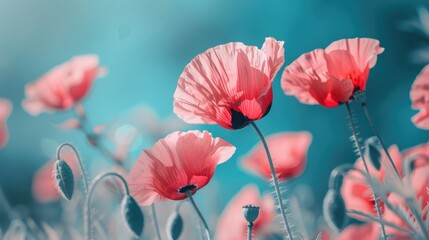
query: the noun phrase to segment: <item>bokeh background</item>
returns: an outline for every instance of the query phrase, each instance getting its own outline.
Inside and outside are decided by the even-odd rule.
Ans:
[[[400,27],[402,22],[416,17],[416,7],[429,5],[427,1],[407,0],[289,0],[280,1],[218,0],[170,0],[127,0],[119,1],[107,0],[75,1],[55,0],[0,0],[0,97],[13,101],[14,110],[8,122],[10,137],[8,145],[0,151],[0,183],[11,205],[26,205],[30,214],[35,214],[39,205],[32,198],[31,185],[34,172],[54,155],[56,144],[66,141],[76,145],[93,173],[109,164],[100,153],[90,147],[83,135],[78,132],[61,130],[54,126],[69,118],[73,113],[65,112],[32,117],[21,108],[25,85],[37,79],[50,69],[76,55],[93,53],[100,57],[101,64],[108,69],[108,74],[96,81],[91,93],[83,102],[92,124],[104,123],[126,113],[137,105],[149,105],[164,118],[172,114],[172,98],[178,78],[184,67],[193,57],[211,47],[233,41],[239,41],[249,45],[261,46],[265,37],[272,36],[285,42],[286,66],[303,53],[318,48],[324,48],[334,40],[353,37],[369,37],[378,39],[386,50],[378,59],[377,65],[371,72],[367,87],[368,105],[380,133],[388,145],[395,144],[404,149],[429,140],[427,132],[415,128],[410,119],[415,112],[410,108],[409,91],[412,83],[425,63],[416,63],[410,53],[417,48],[429,44],[426,37],[420,33],[404,31]],[[318,212],[327,188],[329,174],[334,167],[342,163],[350,163],[355,161],[344,106],[331,109],[300,104],[295,98],[283,95],[278,75],[273,83],[275,96],[271,113],[257,123],[265,135],[285,131],[310,131],[313,135],[313,142],[309,150],[307,167],[303,175],[289,182],[290,190],[308,185],[314,193]],[[238,149],[233,158],[218,168],[212,182],[195,197],[204,205],[204,197],[214,191],[219,209],[244,185],[250,182],[256,183],[262,191],[270,191],[264,180],[240,170],[239,159],[259,141],[256,134],[250,127],[233,132],[214,125],[191,125],[187,129],[206,129],[234,144]],[[353,103],[363,137],[368,137],[371,133],[360,109]],[[144,138],[133,150],[128,164],[132,165],[141,150],[150,144]],[[0,218],[5,215],[0,208]]]

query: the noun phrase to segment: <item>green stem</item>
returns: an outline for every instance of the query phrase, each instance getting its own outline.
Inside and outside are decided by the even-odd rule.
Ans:
[[[286,215],[285,210],[284,204],[281,198],[281,194],[277,177],[271,155],[267,144],[265,139],[263,135],[255,123],[255,122],[252,121],[251,123],[257,133],[263,144],[266,153],[270,168],[273,179],[274,186],[277,198],[277,200],[279,204],[281,215],[285,225],[289,239],[289,240],[293,240],[293,238],[291,228]]]
[[[375,125],[371,117],[367,107],[366,103],[362,103],[361,105],[364,110],[366,117],[370,125],[373,132],[378,139],[382,147],[388,158],[391,165],[398,177],[400,177],[400,174],[391,156],[381,138],[378,132],[375,127]]]
[[[85,228],[87,240],[92,240],[91,221],[91,199],[95,188],[100,181],[106,177],[113,176],[111,177],[116,177],[120,179],[124,186],[125,191],[124,195],[130,195],[129,193],[129,189],[125,179],[119,174],[114,172],[109,172],[107,173],[101,174],[94,178],[89,191],[86,197],[85,206],[86,204],[86,228]]]
[[[210,235],[210,231],[207,223],[199,209],[194,200],[191,193],[190,194],[190,190],[186,190],[186,194],[189,199],[191,202],[199,217],[205,228],[205,232],[206,234],[207,240],[209,240],[211,239]]]
[[[156,231],[158,239],[159,240],[161,240],[161,236],[158,222],[157,217],[155,205],[155,203],[154,203],[152,204],[151,205],[153,218],[154,220]]]
[[[83,163],[77,150],[72,144],[68,143],[64,143],[60,145],[57,150],[57,160],[60,160],[61,158],[61,149],[65,147],[67,147],[71,148],[76,156],[82,175],[83,181],[84,182],[85,194],[89,193],[88,192],[89,187],[88,180],[83,164]]]
[[[349,121],[353,136],[353,138],[358,149],[358,151],[359,155],[363,162],[366,173],[370,176],[369,170],[367,164],[364,154],[363,154],[361,146],[359,142],[355,125],[353,120],[353,116],[350,107],[349,103],[347,102],[346,104]],[[372,181],[370,177],[367,177],[368,181],[371,187],[372,196],[376,207],[377,212],[381,227],[383,239],[387,240],[387,235],[386,233],[384,224],[382,222],[382,216],[380,206],[372,185]]]
[[[253,223],[250,223],[246,226],[248,226],[248,234],[247,238],[248,240],[252,240],[252,235]]]

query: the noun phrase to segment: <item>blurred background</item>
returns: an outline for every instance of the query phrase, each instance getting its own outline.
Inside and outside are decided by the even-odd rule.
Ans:
[[[114,1],[110,0],[74,1],[54,0],[0,0],[0,97],[11,100],[15,108],[8,121],[10,138],[6,147],[0,150],[0,183],[10,204],[24,206],[36,218],[40,204],[34,201],[31,190],[32,178],[38,169],[52,158],[58,144],[66,141],[75,144],[93,175],[110,164],[100,153],[92,148],[81,132],[60,130],[56,125],[68,119],[73,113],[63,112],[32,117],[22,109],[21,104],[24,97],[24,86],[37,79],[53,67],[79,54],[98,54],[102,66],[108,69],[107,75],[96,81],[89,95],[82,103],[92,124],[107,123],[140,105],[151,106],[162,119],[172,115],[173,96],[178,78],[185,66],[193,57],[211,47],[233,41],[261,47],[265,37],[271,36],[285,42],[286,66],[303,53],[325,47],[335,40],[354,37],[367,37],[379,39],[386,51],[379,56],[377,65],[371,71],[367,87],[368,105],[379,131],[387,145],[397,144],[401,150],[429,140],[428,133],[415,127],[409,119],[416,113],[410,106],[409,92],[413,81],[424,65],[429,55],[415,50],[429,45],[428,37],[418,31],[409,31],[413,25],[403,23],[417,18],[417,7],[428,7],[427,1],[407,0],[313,0],[255,1],[241,0],[159,1],[135,0]],[[273,83],[274,99],[271,113],[257,123],[265,135],[283,131],[310,131],[314,137],[309,150],[307,167],[303,175],[289,182],[288,189],[310,188],[315,196],[315,211],[320,211],[323,197],[327,189],[329,174],[334,167],[343,163],[353,163],[355,159],[344,106],[331,109],[300,104],[294,97],[285,96],[280,87],[280,72]],[[215,192],[219,212],[234,194],[244,185],[250,182],[257,184],[263,192],[271,190],[262,179],[242,171],[239,165],[240,157],[247,153],[259,140],[251,127],[231,132],[216,125],[187,125],[185,129],[205,129],[235,145],[238,149],[232,159],[218,167],[212,182],[195,197],[204,206],[206,197]],[[127,165],[131,167],[142,149],[150,147],[152,141],[143,137],[131,150]],[[363,138],[371,135],[369,127],[357,105],[353,104]],[[0,208],[0,219],[4,219],[4,211]]]

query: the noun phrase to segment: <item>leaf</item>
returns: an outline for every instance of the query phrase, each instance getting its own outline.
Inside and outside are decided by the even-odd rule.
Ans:
[[[71,200],[73,194],[74,188],[74,178],[73,173],[69,165],[63,160],[57,160],[55,163],[55,178],[57,182],[57,187],[59,191],[64,198],[68,200]]]
[[[323,213],[325,221],[326,221],[331,228],[337,232],[339,232],[342,228],[346,216],[345,207],[344,201],[340,194],[335,190],[333,189],[329,189],[324,199],[323,204]]]
[[[167,222],[167,235],[169,240],[178,240],[183,230],[183,219],[178,211],[175,211],[169,218]]]
[[[27,231],[27,227],[26,227],[24,222],[19,219],[16,219],[11,222],[11,223],[8,230],[6,232],[4,236],[4,240],[24,240],[26,239]]]
[[[144,224],[144,217],[142,212],[140,208],[134,198],[128,195],[125,195],[122,201],[122,212],[124,220],[126,224],[126,225],[129,229],[136,237],[140,236],[143,230]]]

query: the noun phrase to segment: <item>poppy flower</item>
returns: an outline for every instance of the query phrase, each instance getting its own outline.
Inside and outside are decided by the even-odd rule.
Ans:
[[[249,185],[242,188],[228,204],[219,218],[216,231],[215,239],[224,240],[235,240],[246,239],[247,229],[247,222],[242,212],[242,207],[249,204],[255,205],[260,207],[258,217],[254,223],[253,229],[253,233],[255,237],[268,234],[270,233],[270,224],[276,219],[274,203],[273,199],[268,194],[261,199],[257,187],[253,185]]]
[[[8,140],[8,136],[9,136],[6,124],[6,121],[9,116],[11,113],[12,109],[12,105],[9,101],[4,99],[0,99],[0,148],[3,148],[6,144]]]
[[[175,200],[185,199],[187,197],[186,190],[193,194],[208,184],[214,173],[216,166],[226,161],[232,156],[235,151],[235,147],[222,139],[218,138],[213,138],[209,132],[205,131],[201,132],[197,131],[179,132],[177,131],[156,142],[152,148],[144,151],[140,156],[130,172],[128,178],[131,193],[141,205],[147,205],[168,199]]]
[[[379,41],[374,39],[364,38],[356,38],[339,40],[332,43],[325,49],[317,49],[302,55],[288,66],[284,70],[281,81],[281,85],[285,94],[295,96],[301,103],[308,104],[319,104],[325,107],[334,107],[350,100],[354,92],[360,90],[365,90],[370,69],[374,67],[377,59],[377,55],[382,53],[385,50],[379,46]]]
[[[411,118],[416,127],[427,130],[429,130],[429,65],[426,66],[420,73],[415,80],[413,84],[410,92],[410,96],[412,103],[412,108],[421,111]]]
[[[423,213],[429,201],[429,196],[427,192],[427,189],[429,185],[429,164],[421,167],[415,168],[410,177],[410,184],[404,187],[411,187],[411,190],[415,197],[418,201],[420,205],[419,212]],[[396,225],[409,230],[412,230],[408,224],[401,218],[397,216],[394,212],[387,208],[384,215],[386,219],[389,219],[389,222],[393,223]],[[404,197],[399,194],[395,192],[389,195],[388,198],[389,203],[396,206],[401,206],[412,216],[410,211],[404,200]],[[395,234],[399,234],[398,230],[390,227],[386,229],[388,233]],[[423,221],[428,217],[426,212],[423,216]],[[410,189],[407,189],[408,192]]]
[[[83,55],[81,56],[77,56],[66,62],[54,68],[35,82],[28,84],[25,88],[25,98],[22,104],[24,109],[29,113],[33,115],[37,115],[43,112],[49,112],[59,110],[66,110],[72,107],[86,96],[91,88],[94,80],[99,76],[104,73],[104,69],[99,66],[99,61],[97,55]]]
[[[185,68],[179,78],[177,88],[174,94],[174,112],[187,123],[198,123],[217,124],[228,129],[240,129],[248,125],[252,121],[262,119],[269,111],[273,100],[272,82],[276,74],[284,62],[284,50],[282,41],[277,41],[273,38],[266,38],[261,50],[254,46],[247,46],[239,42],[234,42],[214,47],[195,57]]]
[[[342,231],[336,239],[339,240],[348,240],[375,239],[379,239],[381,232],[380,226],[376,223],[367,223],[365,224],[360,225],[354,224],[350,225]]]
[[[275,170],[279,180],[282,181],[295,177],[301,174],[305,168],[308,148],[312,140],[312,135],[308,132],[296,132],[294,133],[281,133],[268,136],[266,140],[272,157]],[[267,156],[263,146],[260,142],[243,159],[242,164],[246,169],[259,175],[267,179],[271,179],[272,177],[269,164],[267,160]]]
[[[370,186],[362,173],[360,173],[365,171],[364,165],[362,159],[358,159],[355,163],[354,168],[361,171],[357,171],[351,170],[344,178],[341,190],[341,194],[344,200],[346,208],[350,210],[356,210],[377,216],[377,211],[375,207],[375,204]],[[370,175],[382,182],[383,182],[386,175],[386,171],[383,166],[390,166],[388,158],[383,151],[380,160],[386,164],[381,164],[381,168],[378,170],[368,161],[368,157],[366,157],[368,167]],[[403,158],[401,153],[395,144],[394,146],[390,147],[388,151],[398,170],[400,173],[402,170]],[[384,213],[384,202],[378,201],[381,208],[381,212]],[[359,216],[353,215],[354,218],[363,219]]]

